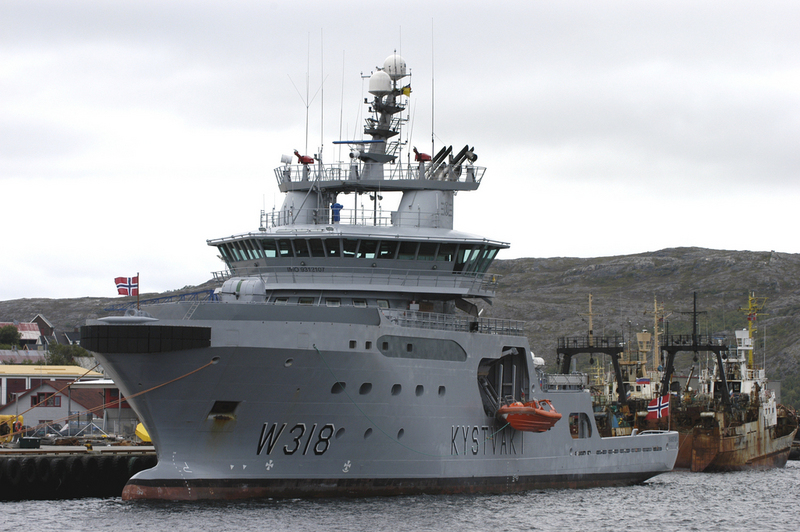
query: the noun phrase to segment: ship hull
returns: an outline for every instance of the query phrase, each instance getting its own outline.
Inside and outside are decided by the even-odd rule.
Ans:
[[[355,497],[414,495],[497,493],[509,493],[540,489],[567,489],[632,485],[641,483],[659,473],[647,472],[645,473],[558,475],[540,475],[511,479],[507,476],[478,478],[472,477],[448,479],[415,478],[355,479],[330,478],[326,479],[210,479],[187,481],[175,481],[132,479],[124,488],[122,498],[126,500],[142,499],[187,500],[270,498]]]
[[[677,428],[679,435],[679,450],[674,469],[698,472],[730,471],[756,469],[766,469],[784,467],[788,459],[796,429],[789,428],[780,433],[778,427],[764,428],[759,421],[751,421],[736,427],[730,427],[723,432],[715,422],[706,426],[681,426]],[[720,421],[725,418],[722,414],[718,414]]]
[[[159,454],[157,467],[136,474],[124,489],[123,498],[172,500],[384,495],[444,493],[509,492],[543,488],[584,487],[633,484],[672,469],[678,451],[678,435],[674,431],[602,439],[595,428],[577,440],[565,418],[545,433],[519,433],[487,413],[480,392],[478,367],[488,359],[497,358],[510,346],[517,346],[530,356],[525,337],[403,327],[388,322],[377,309],[364,309],[338,320],[335,309],[317,321],[301,321],[271,306],[208,304],[193,313],[209,319],[177,320],[161,319],[136,332],[134,327],[97,322],[84,329],[82,343],[90,345],[146,427]],[[565,416],[593,418],[589,393],[578,390],[543,390],[533,369],[523,364],[516,370],[529,373],[535,397],[549,400]],[[166,317],[186,314],[186,307],[160,310]],[[398,344],[404,349],[383,351],[378,346]]]
[[[751,422],[730,430],[736,433],[730,436],[722,436],[717,428],[707,428],[695,427],[689,440],[691,455],[680,453],[675,468],[709,472],[730,471],[784,467],[788,458],[795,432],[782,436],[773,436],[774,430],[760,428],[758,422]]]

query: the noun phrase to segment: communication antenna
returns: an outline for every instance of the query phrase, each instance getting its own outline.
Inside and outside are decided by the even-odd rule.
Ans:
[[[432,17],[431,22],[431,146],[431,155],[436,154],[435,145],[435,68],[435,61],[434,38],[434,23]]]

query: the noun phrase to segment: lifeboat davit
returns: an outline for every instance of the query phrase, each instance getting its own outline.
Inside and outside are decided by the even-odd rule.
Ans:
[[[501,406],[497,412],[497,417],[506,422],[518,431],[541,432],[545,432],[551,428],[561,419],[562,415],[557,412],[549,400],[532,400],[525,403],[517,402]]]

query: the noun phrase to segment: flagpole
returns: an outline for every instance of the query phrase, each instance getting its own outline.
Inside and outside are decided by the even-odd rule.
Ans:
[[[138,285],[137,292],[137,311],[141,310],[140,309],[140,305],[139,301],[140,301],[139,295],[141,291],[141,285],[140,274],[141,273],[137,272],[137,287]]]

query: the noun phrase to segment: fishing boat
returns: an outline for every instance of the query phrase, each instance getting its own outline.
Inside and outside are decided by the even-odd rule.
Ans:
[[[603,408],[596,408],[600,417],[611,417],[616,425],[640,430],[672,428],[680,433],[680,449],[674,468],[698,472],[724,471],[783,467],[788,459],[798,425],[797,417],[791,410],[777,403],[774,391],[769,388],[764,365],[757,362],[756,344],[757,318],[767,301],[751,292],[748,297],[748,306],[741,309],[746,315],[748,328],[733,331],[735,342],[730,346],[722,334],[712,337],[697,333],[697,309],[696,294],[692,313],[694,328],[692,335],[666,335],[658,347],[666,356],[660,372],[647,370],[646,358],[636,354],[620,355],[615,365],[620,367],[614,382],[622,382],[622,386],[608,384],[601,395],[608,399]],[[694,353],[693,363],[684,382],[674,379],[675,355],[680,352]],[[702,352],[711,355],[707,364],[701,368],[699,356]],[[647,338],[650,345],[650,334],[641,334],[640,338]],[[656,332],[659,315],[656,311]]]
[[[341,141],[350,149],[347,161],[325,164],[319,154],[284,156],[274,175],[285,200],[279,210],[263,216],[256,231],[207,241],[226,263],[226,270],[214,275],[221,283],[209,300],[171,302],[86,322],[80,344],[95,353],[140,418],[158,453],[158,465],[133,476],[123,490],[122,498],[174,500],[502,492],[554,487],[618,486],[638,483],[672,469],[678,450],[678,433],[659,430],[621,437],[601,438],[593,419],[586,374],[547,374],[542,360],[533,354],[520,321],[483,316],[479,306],[494,297],[500,278],[488,271],[497,254],[510,244],[453,230],[454,195],[477,190],[484,176],[473,147],[454,150],[449,145],[430,155],[415,149],[413,160],[400,131],[408,116],[410,85],[405,59],[394,53],[369,77],[370,111],[364,130],[366,140]],[[565,415],[545,431],[518,430],[497,415],[503,405],[533,400]],[[399,194],[398,208],[383,212],[382,197]]]

